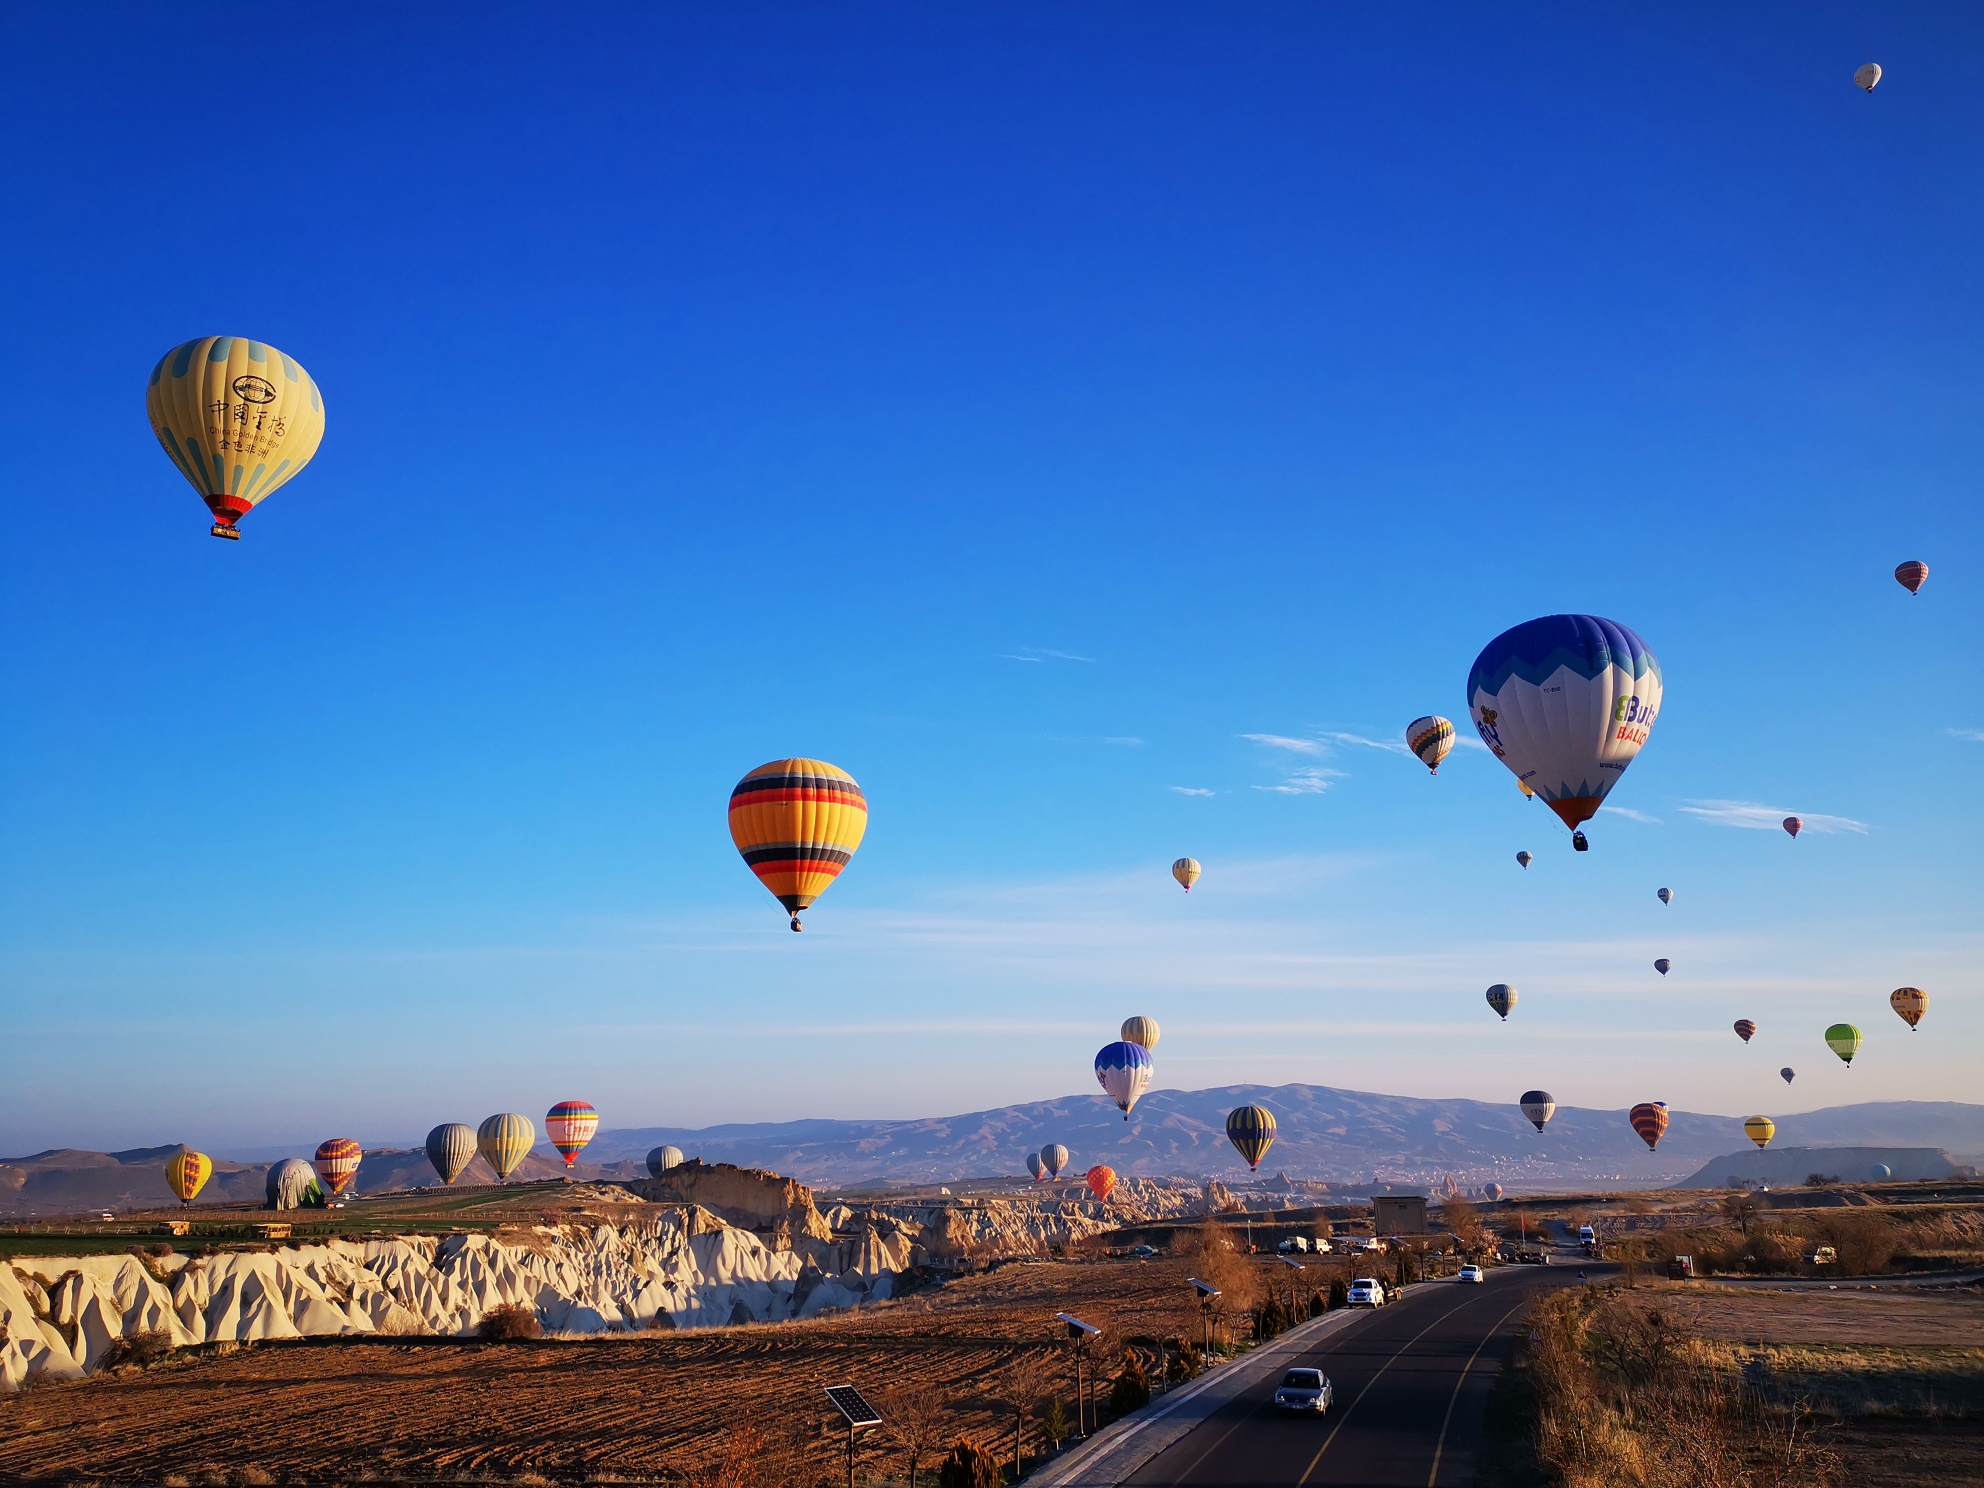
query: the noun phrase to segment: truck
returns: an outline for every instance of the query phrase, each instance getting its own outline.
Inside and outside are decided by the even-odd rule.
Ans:
[[[1695,1273],[1693,1257],[1689,1255],[1676,1255],[1667,1262],[1666,1274],[1669,1279],[1680,1280],[1688,1280],[1695,1279]]]

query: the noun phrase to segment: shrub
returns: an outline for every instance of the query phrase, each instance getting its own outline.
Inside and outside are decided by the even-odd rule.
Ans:
[[[1340,1309],[1348,1305],[1348,1283],[1342,1275],[1332,1278],[1329,1287],[1327,1305],[1330,1310]]]
[[[1040,1429],[1049,1442],[1056,1448],[1072,1434],[1072,1426],[1058,1397],[1051,1400],[1040,1418]]]
[[[1150,1383],[1140,1360],[1134,1354],[1126,1355],[1122,1369],[1111,1387],[1110,1408],[1113,1417],[1120,1418],[1144,1407],[1151,1399]]]
[[[1311,1318],[1320,1316],[1329,1310],[1330,1301],[1326,1292],[1319,1289],[1313,1293],[1307,1304],[1307,1315]]]
[[[477,1334],[482,1339],[496,1341],[538,1338],[542,1332],[534,1309],[517,1304],[504,1304],[494,1308],[484,1314],[477,1325]]]
[[[1258,1339],[1265,1340],[1286,1331],[1293,1321],[1287,1309],[1278,1298],[1271,1296],[1266,1302],[1254,1311],[1255,1334]]]
[[[1197,1377],[1204,1370],[1203,1358],[1197,1346],[1189,1341],[1174,1340],[1172,1353],[1167,1368],[1167,1378],[1174,1383],[1182,1383]]]
[[[999,1488],[1003,1475],[1000,1465],[992,1454],[968,1436],[958,1440],[939,1468],[939,1488]]]
[[[113,1341],[100,1358],[98,1368],[106,1370],[125,1364],[147,1366],[167,1356],[174,1347],[170,1331],[165,1329],[138,1331]]]

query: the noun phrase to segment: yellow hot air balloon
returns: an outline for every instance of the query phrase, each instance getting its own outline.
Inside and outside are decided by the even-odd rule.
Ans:
[[[1891,1007],[1912,1029],[1916,1028],[1927,1010],[1929,999],[1926,993],[1920,989],[1912,987],[1900,987],[1890,994]]]
[[[799,916],[839,875],[863,840],[868,817],[864,793],[851,776],[834,765],[817,759],[790,758],[772,761],[748,773],[733,790],[729,806],[729,827],[735,846],[762,883],[791,914],[791,929],[803,930]]]
[[[189,1205],[210,1177],[213,1170],[212,1160],[206,1155],[184,1147],[168,1160],[165,1169],[168,1183],[182,1204]]]
[[[1188,892],[1202,875],[1202,868],[1198,860],[1188,857],[1182,857],[1173,863],[1171,870],[1173,878]]]
[[[495,1172],[500,1181],[506,1182],[511,1173],[518,1167],[534,1143],[536,1134],[533,1123],[526,1116],[516,1113],[501,1113],[487,1118],[475,1133],[477,1150]]]
[[[1759,1149],[1766,1148],[1775,1135],[1775,1124],[1770,1118],[1760,1115],[1747,1118],[1743,1124],[1745,1133]]]
[[[1142,1045],[1146,1050],[1154,1050],[1159,1040],[1160,1030],[1156,1020],[1143,1016],[1135,1016],[1128,1019],[1121,1025],[1120,1036],[1122,1040]]]
[[[151,426],[162,447],[208,505],[215,519],[211,535],[238,540],[238,519],[297,474],[316,453],[325,429],[324,403],[316,384],[297,362],[268,344],[242,337],[218,336],[192,340],[166,353],[150,374],[146,403]]]

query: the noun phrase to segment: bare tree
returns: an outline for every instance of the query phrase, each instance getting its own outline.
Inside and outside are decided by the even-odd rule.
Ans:
[[[885,1431],[890,1440],[903,1449],[908,1459],[910,1488],[916,1488],[922,1456],[940,1447],[945,1413],[941,1392],[926,1383],[906,1382],[891,1387],[883,1392]]]
[[[1049,1385],[1049,1362],[1040,1352],[1029,1350],[1012,1359],[999,1374],[995,1389],[995,1398],[1015,1411],[1014,1472],[1015,1482],[1020,1478],[1025,1421],[1028,1413],[1033,1410]]]

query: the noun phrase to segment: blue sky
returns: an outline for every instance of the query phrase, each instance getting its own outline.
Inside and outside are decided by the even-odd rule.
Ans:
[[[435,1122],[590,1097],[611,1125],[952,1112],[1089,1088],[1091,1052],[1133,1011],[1159,1017],[1158,1085],[1297,1081],[1500,1100],[1541,1084],[1567,1103],[1777,1113],[1870,1098],[1974,1098],[1980,1048],[1979,384],[1984,22],[1967,11],[1860,6],[1508,9],[1147,5],[436,7],[242,27],[194,9],[7,13],[8,309],[0,462],[17,536],[0,554],[7,712],[0,822],[0,983],[10,1044],[0,1148],[413,1139]],[[1583,857],[1485,752],[1460,749],[1435,781],[1397,747],[1411,717],[1463,713],[1467,665],[1500,629],[1563,609],[1608,615],[1642,634],[1666,670],[1663,715]],[[322,454],[224,544],[145,426],[143,378],[166,347],[214,332],[265,338],[309,368],[329,409]],[[792,752],[839,762],[870,795],[869,840],[796,938],[727,841],[726,792],[747,768]],[[1845,823],[1800,837],[1735,825],[1751,807]],[[1912,1037],[1884,1003],[1905,982],[1935,998]],[[1837,1017],[1870,1035],[1850,1071],[1819,1040]],[[1505,1027],[1480,998],[1503,979],[1524,998]],[[1188,900],[1165,871],[1184,852],[1207,866]],[[1914,600],[1889,575],[1905,557],[1933,567]],[[1888,69],[1872,97],[1849,83],[1864,60]]]

